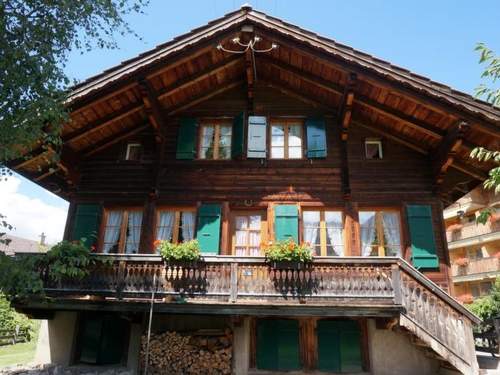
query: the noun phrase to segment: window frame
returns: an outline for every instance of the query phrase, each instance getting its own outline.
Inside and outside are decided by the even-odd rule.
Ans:
[[[268,159],[271,160],[297,160],[297,161],[306,159],[305,158],[304,152],[305,148],[305,138],[304,140],[305,132],[305,119],[301,118],[271,118],[269,122],[268,137]],[[272,157],[272,128],[276,125],[284,125],[284,154],[283,158],[278,158]],[[288,139],[289,129],[290,125],[299,125],[300,131],[301,147],[300,158],[289,158],[289,150]]]
[[[358,210],[358,216],[359,238],[359,242],[361,249],[361,257],[363,251],[362,247],[361,228],[362,225],[359,219],[359,213],[364,212],[376,212],[376,214],[380,212],[390,212],[398,214],[399,221],[400,253],[400,257],[404,259],[404,240],[403,231],[407,231],[407,227],[403,227],[403,213],[400,208],[388,207],[363,207]],[[382,220],[376,220],[376,224],[377,238],[380,238],[378,234],[382,234],[382,239],[384,238],[383,233],[383,225],[381,224]],[[381,245],[379,243],[377,250],[378,254],[374,256],[385,257],[385,244]]]
[[[347,251],[346,231],[345,224],[345,214],[343,210],[338,208],[326,207],[301,207],[300,214],[300,231],[301,239],[304,240],[305,236],[304,220],[303,216],[304,212],[319,211],[320,213],[320,255],[314,255],[319,257],[330,256],[327,253],[327,236],[326,227],[325,212],[340,212],[342,220],[342,238],[344,254],[345,258]]]
[[[137,250],[137,253],[139,253],[140,247],[140,238],[142,235],[142,228],[144,217],[144,212],[143,207],[135,206],[126,207],[118,206],[109,206],[103,208],[103,214],[101,222],[99,231],[99,235],[98,248],[100,253],[104,253],[104,243],[105,233],[107,226],[107,222],[110,211],[122,211],[122,219],[120,227],[120,231],[118,243],[118,250],[116,254],[125,254],[126,238],[126,234],[128,226],[128,216],[130,212],[142,212],[141,228],[139,238],[139,242]],[[114,254],[116,253],[107,253],[110,254]]]
[[[229,238],[230,240],[230,245],[231,255],[236,256],[236,216],[248,216],[255,215],[259,214],[261,216],[260,227],[260,234],[259,255],[262,256],[264,255],[263,250],[263,245],[267,244],[269,236],[268,233],[268,215],[265,209],[257,209],[253,210],[232,210],[230,213],[230,226],[229,224],[230,234]],[[246,246],[247,250],[249,249],[248,243]]]
[[[196,160],[201,161],[228,161],[232,159],[233,136],[234,136],[233,122],[229,119],[223,118],[225,119],[204,119],[199,121],[198,129],[197,134],[197,147]],[[202,153],[203,137],[203,129],[210,126],[214,126],[214,157],[210,159],[201,157]],[[231,143],[229,147],[229,157],[221,159],[219,156],[220,129],[220,128],[222,126],[229,126],[231,129]]]
[[[160,222],[160,216],[161,212],[166,211],[174,211],[174,225],[172,231],[172,243],[178,243],[178,239],[180,226],[180,218],[182,212],[193,212],[195,216],[194,226],[193,231],[193,239],[197,238],[196,237],[197,211],[197,206],[157,206],[155,214],[154,235],[155,241],[157,238],[158,226]]]
[[[140,161],[142,157],[142,150],[143,148],[142,143],[138,142],[129,142],[127,144],[125,156],[125,160],[128,161]],[[132,147],[136,147],[138,146],[141,150],[141,154],[139,158],[137,159],[130,159],[130,152]]]
[[[382,160],[384,159],[383,152],[382,140],[378,138],[366,138],[364,142],[365,159],[368,160]],[[381,158],[374,158],[368,157],[368,153],[367,146],[369,144],[377,144],[380,157]]]

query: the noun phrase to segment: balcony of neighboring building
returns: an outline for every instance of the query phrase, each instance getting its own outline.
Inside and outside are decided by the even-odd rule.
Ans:
[[[500,259],[496,256],[490,256],[492,257],[478,258],[459,258],[453,261],[452,262],[452,275],[454,283],[466,282],[470,282],[493,278],[497,277],[500,273]]]
[[[500,215],[496,214],[485,224],[476,223],[475,216],[469,216],[460,222],[451,224],[448,225],[446,231],[448,246],[450,250],[466,247],[476,246],[480,246],[486,243],[500,240]]]

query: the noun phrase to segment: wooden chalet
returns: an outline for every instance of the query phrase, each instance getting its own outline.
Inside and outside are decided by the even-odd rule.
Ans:
[[[49,318],[47,328],[53,361],[63,363],[124,364],[137,371],[144,370],[149,311],[153,308],[148,368],[159,373],[266,373],[279,371],[381,374],[478,374],[471,327],[479,320],[451,296],[450,265],[442,214],[443,206],[462,196],[485,179],[489,165],[478,165],[467,156],[476,145],[498,149],[500,111],[484,102],[379,59],[245,6],[76,85],[67,100],[72,119],[63,127],[61,159],[53,166],[51,155],[57,150],[37,148],[30,158],[11,161],[9,167],[70,202],[65,239],[84,238],[114,265],[95,268],[84,281],[45,282],[45,289],[52,302],[34,300],[16,307],[35,316]],[[288,238],[313,243],[316,257],[312,266],[305,269],[276,269],[266,263],[261,247],[269,242]],[[199,240],[205,261],[195,265],[165,266],[152,243],[157,239],[180,241],[194,238]],[[191,346],[173,350],[172,340],[185,343],[188,336]]]

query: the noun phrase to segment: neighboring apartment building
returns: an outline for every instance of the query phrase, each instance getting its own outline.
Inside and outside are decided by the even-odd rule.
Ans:
[[[48,360],[65,364],[123,364],[134,370],[144,367],[149,317],[152,310],[152,373],[209,373],[198,366],[223,366],[221,373],[266,374],[276,371],[424,375],[478,372],[471,326],[480,320],[448,294],[451,284],[443,216],[443,203],[450,204],[486,177],[487,167],[469,160],[470,149],[479,145],[490,146],[500,138],[500,112],[489,104],[246,6],[86,80],[74,88],[68,99],[71,121],[63,127],[61,155],[56,168],[47,164],[53,149],[40,147],[31,158],[11,162],[10,167],[70,202],[64,239],[86,239],[111,265],[93,265],[89,276],[82,280],[43,280],[48,302],[34,298],[16,303],[17,309],[48,320],[46,336],[49,343]],[[288,239],[313,245],[316,259],[309,265],[271,264],[263,255],[268,242]],[[197,263],[164,263],[154,247],[155,240],[181,241],[198,239],[204,260]]]
[[[495,212],[496,206],[500,211],[500,195],[490,191],[485,191],[480,185],[444,210],[444,215],[448,245],[450,256],[454,294],[458,298],[463,302],[467,303],[488,293],[496,279],[500,274],[500,212]],[[493,212],[486,224],[477,223],[476,219],[484,208],[492,208]]]

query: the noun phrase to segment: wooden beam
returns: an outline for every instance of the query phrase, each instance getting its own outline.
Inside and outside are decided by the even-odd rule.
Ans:
[[[255,73],[254,75],[255,63],[253,53],[249,48],[245,54],[245,68],[246,72],[247,94],[247,109],[249,114],[254,114],[254,93]]]
[[[148,117],[153,127],[155,136],[155,140],[157,144],[161,143],[162,137],[161,129],[163,129],[167,126],[167,122],[164,113],[163,109],[160,103],[153,87],[151,83],[148,80],[144,79],[139,81],[139,86],[141,90],[142,98],[143,102],[145,106]]]
[[[226,69],[242,63],[242,57],[239,55],[233,55],[231,58],[223,60],[218,63],[214,65],[211,65],[207,68],[197,73],[179,80],[172,84],[164,88],[157,93],[158,97],[158,100],[160,100],[167,96],[173,95],[183,89],[201,81]]]
[[[445,134],[444,130],[435,127],[395,109],[389,107],[365,96],[358,94],[354,97],[354,102],[367,107],[378,113],[398,121],[402,122],[411,127],[426,134],[438,139],[442,138]],[[327,81],[317,76],[292,66],[265,56],[262,60],[269,65],[294,75],[306,82],[310,83],[330,92],[335,94],[345,96],[345,89],[336,83]],[[351,72],[347,75],[355,74]]]
[[[466,104],[455,105],[450,103],[445,100],[433,97],[432,94],[422,93],[418,88],[406,87],[402,82],[388,80],[385,73],[378,73],[364,67],[358,63],[354,63],[347,65],[345,59],[334,55],[330,52],[319,50],[325,48],[324,43],[317,42],[318,46],[313,46],[309,47],[304,45],[293,44],[279,33],[258,27],[255,30],[263,37],[273,40],[281,46],[300,52],[312,60],[323,64],[332,66],[336,69],[348,74],[348,70],[358,74],[358,78],[376,86],[382,87],[399,94],[410,98],[429,107],[434,111],[443,115],[452,116],[463,119],[473,126],[473,128],[481,131],[496,138],[500,137],[499,127],[495,123],[499,123],[499,121],[484,121],[473,115],[467,110],[462,109]],[[327,46],[328,50],[333,48]]]
[[[131,115],[144,109],[144,105],[141,101],[141,103],[133,103],[126,106],[117,112],[113,112],[109,114],[102,118],[88,124],[62,137],[63,141],[68,143],[80,140],[82,138],[87,136],[92,133],[118,121]]]
[[[357,77],[355,73],[350,74],[345,88],[338,115],[338,119],[340,127],[341,141],[347,141],[348,137],[348,131],[351,120],[352,114],[353,104],[355,97],[355,93],[354,93],[357,83]]]
[[[206,93],[196,96],[198,97],[188,99],[185,103],[170,109],[167,116],[171,116],[190,108],[217,95],[236,87],[240,86],[244,84],[244,80],[239,80],[234,82],[233,82],[221,87],[217,87],[216,89],[209,92],[210,93]]]
[[[114,134],[111,136],[96,144],[89,147],[81,152],[85,158],[101,151],[106,148],[131,136],[145,129],[150,126],[148,122],[138,127],[130,128],[126,129],[118,134]]]
[[[453,162],[450,166],[461,172],[470,176],[482,182],[483,181],[487,179],[488,177],[487,173],[479,169],[461,161],[455,159]]]
[[[38,182],[39,182],[49,176],[61,170],[60,169],[59,167],[50,166],[48,169],[42,172],[38,175],[34,177],[33,176],[33,181]]]
[[[432,163],[432,170],[435,177],[435,182],[437,186],[442,184],[447,171],[453,162],[466,134],[470,130],[470,126],[465,121],[457,122],[454,127],[449,130],[439,146],[433,154]]]

